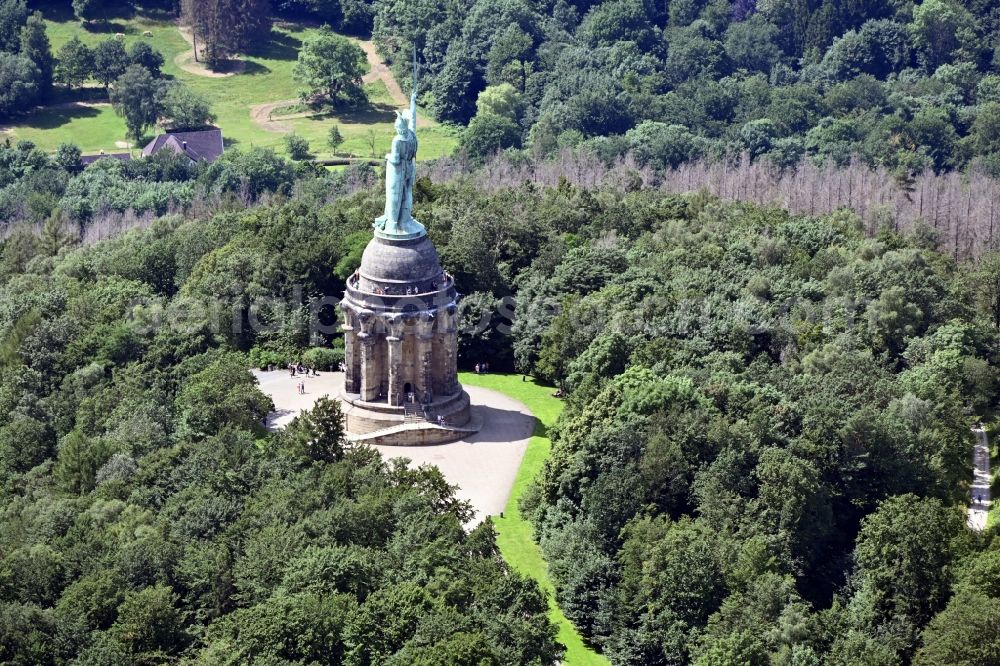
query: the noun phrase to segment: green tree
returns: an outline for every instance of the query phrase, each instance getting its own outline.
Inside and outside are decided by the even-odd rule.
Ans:
[[[224,356],[207,367],[188,378],[181,389],[176,400],[183,431],[197,437],[215,434],[228,425],[252,431],[258,428],[265,417],[274,408],[271,400],[260,392],[254,378],[246,368],[241,357],[234,354]]]
[[[7,116],[26,111],[37,102],[40,92],[39,84],[40,74],[38,67],[28,58],[17,54],[0,52],[0,116]]]
[[[489,86],[480,93],[476,103],[477,115],[482,115],[491,113],[508,119],[516,123],[519,119],[524,109],[524,102],[521,94],[509,83],[504,83],[497,85]]]
[[[291,133],[284,136],[284,141],[286,149],[290,158],[298,161],[310,158],[310,149],[308,141],[303,137],[294,133]]]
[[[291,422],[285,434],[288,445],[297,455],[310,460],[329,462],[337,461],[343,457],[345,444],[345,429],[344,420],[339,401],[322,397],[317,400],[312,409],[304,412]]]
[[[81,41],[78,36],[74,36],[60,48],[56,60],[54,76],[56,81],[70,88],[80,86],[92,76],[94,69],[94,55],[90,48]]]
[[[731,24],[725,35],[724,47],[726,54],[737,67],[769,73],[773,65],[779,61],[782,53],[776,43],[778,28],[757,14],[744,21]]]
[[[215,122],[216,118],[206,97],[179,82],[168,86],[162,100],[162,115],[165,119],[167,125],[174,130],[191,130],[200,129],[210,125]]]
[[[109,39],[99,43],[93,50],[93,77],[107,89],[113,82],[124,74],[129,66],[128,54],[122,42],[114,39]]]
[[[42,14],[35,11],[27,20],[25,26],[21,29],[20,42],[20,53],[33,62],[38,69],[39,75],[38,83],[40,96],[44,97],[49,94],[53,81],[54,61]]]
[[[519,146],[521,137],[519,128],[511,119],[491,113],[486,113],[475,117],[462,134],[461,144],[471,159],[475,161],[482,162],[495,153],[507,148]]]
[[[922,646],[915,655],[913,662],[915,666],[987,666],[1000,662],[1000,599],[973,591],[965,591],[954,596],[946,607],[932,619],[922,633]]]
[[[181,20],[191,28],[194,39],[194,56],[197,61],[201,56],[210,68],[217,69],[235,54],[249,49],[266,39],[271,29],[272,14],[270,0],[180,0]]]
[[[58,145],[54,159],[55,164],[69,173],[77,173],[82,170],[81,155],[81,150],[75,144],[63,142]]]
[[[164,85],[145,68],[139,65],[130,65],[125,72],[115,82],[110,94],[110,100],[117,114],[124,117],[129,136],[138,141],[143,137],[147,129],[155,124],[163,112]]]
[[[178,653],[183,649],[185,642],[182,619],[175,606],[176,598],[169,586],[157,585],[126,594],[124,601],[118,610],[118,618],[110,629],[110,634],[119,640],[129,651],[133,658],[143,661],[150,660],[161,660],[164,656]]]
[[[920,54],[929,69],[933,70],[949,61],[957,49],[971,47],[978,39],[975,20],[966,8],[956,0],[926,0],[914,8],[911,29],[914,44],[920,50]]]
[[[74,13],[78,19],[87,22],[102,22],[107,20],[119,12],[127,12],[131,8],[132,4],[131,0],[120,2],[109,0],[73,0],[72,5]]]
[[[745,666],[766,666],[771,663],[765,646],[760,638],[747,631],[741,631],[712,642],[708,648],[699,655],[697,659],[693,662],[694,666],[727,666],[738,664]]]
[[[79,494],[87,493],[94,488],[96,473],[114,452],[110,444],[101,438],[93,439],[78,430],[74,430],[61,439],[58,446],[57,462],[54,474],[61,487],[68,492]]]
[[[301,93],[304,98],[323,96],[332,104],[343,102],[356,103],[366,97],[361,86],[366,57],[362,49],[354,42],[346,38],[335,34],[327,28],[323,28],[305,39],[298,55],[298,59],[293,71],[293,75],[297,81],[305,85],[305,89]]]
[[[442,70],[432,81],[431,88],[435,113],[440,120],[465,124],[472,118],[476,110],[473,102],[482,85],[477,73],[476,62],[461,42],[457,41],[449,46]]]
[[[579,29],[579,33],[590,47],[610,46],[619,41],[634,41],[639,48],[645,50],[653,47],[656,34],[641,0],[613,0],[597,4],[593,10],[589,12]]]
[[[335,155],[339,148],[343,144],[344,138],[337,124],[330,127],[327,136],[327,143]]]
[[[162,66],[165,60],[160,52],[152,48],[146,41],[136,41],[128,51],[127,54],[129,64],[143,66],[154,76],[160,76]]]
[[[254,198],[265,192],[284,191],[289,190],[294,179],[294,173],[289,162],[279,157],[271,149],[256,147],[248,150],[227,150],[222,157],[213,162],[203,176],[203,182],[216,192],[230,192]]]
[[[893,623],[902,623],[895,630],[904,649],[913,649],[917,630],[945,607],[953,580],[953,561],[967,552],[962,517],[935,499],[920,499],[913,495],[903,495],[888,499],[863,521],[854,554],[856,565],[854,579],[857,592],[852,603],[856,605],[858,616],[865,619],[866,629],[874,633],[881,626],[888,630]]]
[[[11,53],[16,53],[19,48],[21,31],[28,18],[28,10],[25,0],[1,0],[0,5],[0,51]]]

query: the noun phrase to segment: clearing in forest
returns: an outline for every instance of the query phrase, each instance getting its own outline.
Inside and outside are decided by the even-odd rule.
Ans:
[[[284,154],[284,134],[293,132],[307,139],[313,155],[320,158],[333,156],[325,140],[331,126],[337,125],[345,139],[337,153],[365,157],[386,153],[393,135],[394,109],[406,106],[397,102],[402,92],[386,66],[378,60],[371,43],[360,42],[374,65],[365,78],[370,107],[356,110],[321,110],[297,109],[299,86],[291,76],[302,40],[315,28],[293,23],[276,23],[269,40],[251,53],[241,56],[236,67],[222,75],[206,72],[193,59],[192,47],[173,17],[163,12],[137,13],[134,18],[115,20],[100,31],[90,31],[69,14],[46,12],[47,31],[54,53],[75,35],[91,46],[122,32],[126,46],[143,39],[164,56],[163,76],[179,81],[208,98],[229,147],[265,146]],[[73,142],[86,153],[115,150],[117,143],[125,140],[125,123],[106,102],[103,89],[95,84],[71,100],[61,99],[3,125],[5,135],[13,140],[27,139],[46,150],[53,150],[62,142]],[[431,159],[450,153],[457,143],[456,133],[421,116],[421,159]],[[77,97],[88,102],[74,102]]]

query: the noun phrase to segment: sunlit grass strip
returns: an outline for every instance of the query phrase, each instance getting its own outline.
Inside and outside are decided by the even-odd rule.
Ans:
[[[460,373],[460,381],[465,384],[477,386],[497,391],[526,405],[536,417],[535,429],[521,464],[502,518],[494,517],[498,538],[498,545],[506,561],[516,570],[536,580],[546,593],[550,609],[549,616],[559,627],[558,640],[567,647],[563,663],[571,666],[609,663],[607,659],[586,645],[581,635],[556,604],[554,587],[548,575],[548,568],[534,539],[532,525],[519,514],[518,502],[522,494],[542,468],[552,446],[546,430],[553,425],[563,408],[563,403],[551,395],[554,389],[536,383],[532,380],[522,381],[521,375]]]
[[[1000,434],[1000,420],[995,420],[985,426],[990,457],[991,480],[990,489],[992,502],[991,507],[987,515],[986,531],[994,530],[1000,523],[1000,442],[998,438]]]

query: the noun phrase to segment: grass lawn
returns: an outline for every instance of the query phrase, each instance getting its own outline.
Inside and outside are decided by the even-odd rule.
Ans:
[[[563,407],[563,402],[551,396],[554,389],[536,383],[532,380],[522,381],[521,375],[516,375],[459,373],[461,383],[492,389],[524,403],[536,417],[535,431],[520,467],[503,518],[494,517],[498,538],[498,545],[506,561],[516,570],[536,580],[542,587],[548,599],[551,619],[559,626],[558,640],[567,647],[563,663],[571,666],[609,663],[607,659],[586,645],[582,637],[556,604],[554,586],[549,578],[547,566],[533,537],[533,529],[530,523],[519,514],[518,501],[527,486],[541,470],[550,450],[551,444],[546,430],[553,425]]]
[[[994,530],[1000,523],[1000,420],[995,420],[987,424],[985,428],[989,443],[991,479],[990,490],[992,502],[987,518],[986,531]]]
[[[131,19],[114,21],[105,29],[93,32],[64,12],[60,5],[53,8],[45,11],[48,35],[54,52],[75,35],[91,46],[121,31],[127,48],[138,39],[147,41],[164,56],[163,72],[166,77],[180,81],[209,98],[228,146],[266,146],[284,154],[283,135],[291,130],[307,139],[315,156],[327,157],[332,154],[325,140],[330,127],[338,124],[345,140],[338,152],[368,156],[371,152],[368,141],[369,131],[375,131],[376,155],[387,153],[393,134],[393,106],[384,85],[372,84],[368,87],[372,102],[372,108],[360,111],[337,111],[281,121],[282,131],[268,131],[250,118],[251,106],[297,99],[300,88],[291,75],[302,39],[315,29],[294,24],[276,24],[270,41],[244,57],[245,71],[226,77],[208,77],[182,70],[177,63],[190,48],[171,17],[162,13],[138,13]],[[94,107],[74,104],[39,110],[8,125],[13,139],[29,139],[43,149],[52,150],[61,142],[71,140],[86,153],[116,150],[116,142],[125,141],[125,124],[108,106]],[[420,159],[431,159],[451,152],[458,142],[454,129],[424,126],[420,131]]]

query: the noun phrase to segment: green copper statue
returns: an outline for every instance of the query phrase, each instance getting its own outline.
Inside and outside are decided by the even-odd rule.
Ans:
[[[375,235],[382,238],[401,240],[417,238],[426,234],[425,227],[412,217],[413,189],[415,178],[415,158],[418,146],[416,134],[416,112],[417,74],[416,53],[414,49],[413,72],[413,84],[409,114],[397,111],[395,126],[397,133],[393,139],[390,153],[386,155],[386,199],[384,213],[374,223]]]

